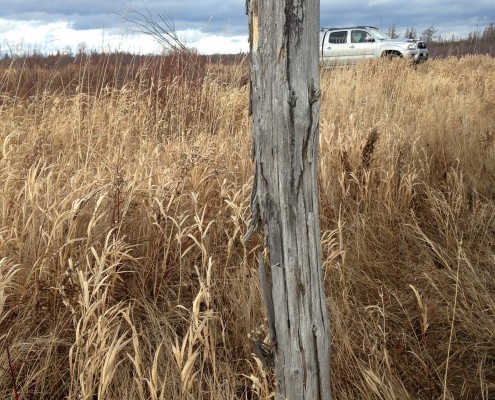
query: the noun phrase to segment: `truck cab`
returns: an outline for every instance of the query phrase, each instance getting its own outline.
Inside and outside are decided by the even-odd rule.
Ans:
[[[374,27],[368,26],[355,26],[357,27],[339,28],[322,28],[320,31],[320,61],[337,65],[354,64],[360,60],[384,57],[391,58],[399,57],[409,59],[415,62],[426,61],[428,58],[428,52],[425,42],[411,39],[392,39],[386,34]]]

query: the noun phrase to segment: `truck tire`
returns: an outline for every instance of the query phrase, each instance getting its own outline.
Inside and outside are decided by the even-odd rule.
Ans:
[[[382,53],[382,57],[384,58],[391,59],[401,58],[403,57],[401,53],[397,51],[392,50],[390,51],[385,51]]]

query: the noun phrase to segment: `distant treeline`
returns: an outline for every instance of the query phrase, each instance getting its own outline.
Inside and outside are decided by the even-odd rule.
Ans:
[[[10,95],[20,98],[26,98],[47,92],[68,95],[80,93],[98,95],[112,89],[120,90],[126,87],[137,87],[155,92],[158,97],[166,95],[163,89],[178,82],[186,82],[191,85],[201,85],[211,71],[211,66],[223,68],[230,66],[241,66],[247,62],[247,54],[206,56],[191,52],[181,52],[158,55],[140,55],[124,52],[79,52],[75,54],[60,53],[49,55],[37,53],[0,59],[0,105],[2,101],[1,95]],[[239,84],[248,83],[245,78]]]
[[[203,55],[197,54],[194,50],[189,53],[177,54],[173,53],[157,55],[141,55],[128,52],[108,52],[88,51],[85,46],[80,46],[75,54],[70,49],[47,55],[41,52],[35,51],[16,55],[5,52],[0,55],[0,67],[9,68],[17,66],[24,67],[37,67],[55,69],[59,69],[76,64],[83,64],[95,66],[112,65],[134,69],[158,61],[167,65],[175,65],[178,59],[188,63],[194,60],[200,67],[209,64],[233,65],[247,62],[247,54],[229,54]],[[428,44],[429,53],[431,58],[457,57],[470,54],[487,54],[495,58],[495,23],[490,23],[484,29],[469,33],[466,38],[451,37],[447,39],[438,34],[438,29],[434,26],[428,27],[418,35],[414,27],[409,28],[402,34],[396,30],[395,24],[388,28],[388,34],[393,38],[404,37],[425,40]]]
[[[435,58],[458,57],[466,55],[489,55],[495,58],[495,40],[490,42],[486,41],[474,41],[463,40],[454,42],[448,41],[439,42],[435,41],[428,44],[428,47],[430,58]]]
[[[141,66],[148,63],[153,60],[160,60],[166,63],[179,59],[184,60],[194,60],[205,64],[210,63],[226,65],[236,65],[246,61],[247,54],[242,53],[234,54],[226,54],[202,55],[195,52],[187,53],[173,53],[173,52],[161,54],[137,54],[129,52],[116,51],[110,52],[88,51],[81,51],[74,53],[69,51],[52,53],[47,55],[40,52],[36,51],[13,56],[6,53],[0,60],[0,67],[25,66],[52,67],[63,68],[71,64],[77,64],[86,63],[90,65],[96,65],[109,62],[113,64]]]
[[[440,58],[461,56],[471,54],[487,54],[495,58],[495,23],[489,23],[484,29],[469,33],[467,37],[461,38],[453,36],[449,38],[445,38],[438,34],[439,30],[434,25],[430,26],[418,35],[415,27],[407,28],[403,36],[407,38],[426,40],[431,58]],[[398,38],[401,36],[397,31],[394,24],[388,30],[389,37]]]
[[[469,33],[467,38],[459,39],[453,37],[449,39],[440,37],[436,38],[428,43],[429,52],[432,57],[437,57],[442,58],[452,56],[460,56],[470,54],[487,54],[495,58],[495,24],[490,22],[484,29]]]

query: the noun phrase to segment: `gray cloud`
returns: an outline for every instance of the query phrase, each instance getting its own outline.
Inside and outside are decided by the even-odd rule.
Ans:
[[[1,18],[7,19],[27,21],[37,20],[42,22],[71,21],[73,29],[79,30],[109,28],[122,28],[123,22],[121,16],[129,7],[140,12],[147,12],[146,7],[152,14],[154,19],[158,20],[157,13],[165,14],[173,20],[177,30],[206,28],[211,33],[221,33],[228,30],[230,34],[244,34],[247,29],[247,18],[244,13],[244,0],[212,0],[194,1],[190,0],[176,1],[146,1],[144,7],[142,2],[124,2],[120,0],[58,0],[54,1],[32,0],[2,0],[2,11]]]
[[[321,26],[373,25],[386,30],[393,24],[400,30],[412,26],[419,33],[427,27],[433,25],[439,29],[439,34],[449,37],[453,31],[464,35],[478,29],[483,29],[489,22],[495,22],[495,8],[492,0],[439,0],[435,1],[413,0],[406,2],[395,0],[348,0],[344,2],[337,0],[321,0]],[[43,22],[70,21],[72,27],[77,30],[98,29],[124,29],[129,26],[122,21],[121,16],[129,5],[137,11],[144,11],[142,1],[102,0],[2,0],[2,18],[12,20],[38,20]],[[247,34],[247,18],[245,14],[245,0],[168,0],[146,0],[146,7],[154,13],[166,13],[174,22],[177,30],[194,29],[203,29],[208,33],[230,36]]]

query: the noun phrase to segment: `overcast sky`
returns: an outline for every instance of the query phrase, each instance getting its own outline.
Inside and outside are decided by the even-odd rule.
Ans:
[[[143,1],[107,0],[0,0],[1,7],[0,20],[0,53],[5,53],[14,49],[27,51],[35,48],[43,53],[70,48],[75,52],[79,44],[84,42],[87,48],[93,50],[117,50],[147,53],[159,51],[159,47],[154,41],[131,32],[132,26],[121,18],[128,8],[144,12]],[[373,25],[386,31],[393,23],[402,36],[408,27],[414,27],[419,36],[423,30],[432,25],[439,29],[438,34],[445,38],[464,37],[470,32],[483,29],[490,23],[495,21],[495,0],[411,0],[407,1],[391,0],[320,0],[321,26]],[[247,18],[245,14],[245,0],[146,0],[144,4],[152,12],[166,13],[173,20],[182,40],[189,46],[197,48],[201,53],[236,53],[247,50]]]

